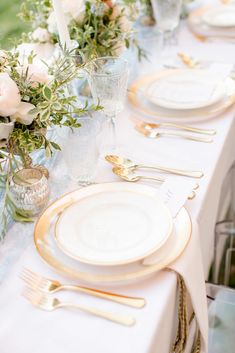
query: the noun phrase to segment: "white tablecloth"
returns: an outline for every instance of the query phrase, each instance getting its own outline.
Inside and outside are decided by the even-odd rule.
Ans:
[[[15,267],[11,267],[1,286],[0,299],[1,320],[0,325],[0,341],[1,353],[49,353],[53,352],[86,353],[168,353],[174,339],[176,323],[176,277],[173,273],[165,272],[158,273],[150,279],[135,285],[119,288],[119,292],[130,295],[138,295],[146,298],[147,306],[142,310],[136,310],[127,308],[86,296],[78,296],[81,302],[108,310],[133,313],[137,319],[137,325],[131,328],[120,327],[102,320],[79,313],[73,312],[65,314],[63,310],[52,313],[37,311],[22,299],[20,294],[22,286],[18,278],[18,274],[24,265],[55,279],[55,273],[48,268],[40,259],[33,248],[32,241],[26,241],[21,233],[24,227],[15,226],[9,231],[4,245],[0,248],[1,262],[6,267],[8,257],[16,243],[24,240],[25,244],[29,243],[29,248],[21,252],[21,259],[15,249]],[[135,114],[127,107],[118,119],[118,142],[124,146],[125,154],[137,161],[152,162],[193,170],[202,170],[206,176],[199,182],[200,186],[195,200],[188,202],[186,206],[193,220],[194,229],[190,246],[200,241],[205,275],[207,276],[213,255],[213,247],[214,239],[213,234],[220,194],[220,188],[226,174],[234,159],[234,143],[235,130],[234,111],[230,110],[219,117],[210,121],[198,124],[201,128],[214,128],[217,132],[213,144],[205,144],[175,139],[163,138],[156,141],[145,139],[133,129],[133,124],[128,117]],[[195,40],[187,30],[183,29],[180,36],[179,45],[179,50],[184,51],[200,59],[235,62],[235,53],[234,46],[229,44],[200,43]],[[97,182],[118,180],[112,173],[109,165],[102,161],[99,167]],[[198,258],[191,260],[192,272],[192,277],[197,276],[200,271],[201,261],[199,252]],[[155,67],[154,56],[152,62],[141,68],[142,72],[152,71]],[[202,328],[206,332],[207,323],[201,322]],[[55,178],[57,171],[53,170],[51,178]],[[71,298],[75,294],[65,294]],[[58,276],[62,281],[66,280]]]

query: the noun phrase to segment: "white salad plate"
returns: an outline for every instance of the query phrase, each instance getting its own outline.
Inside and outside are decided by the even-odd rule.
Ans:
[[[235,6],[233,5],[221,5],[210,9],[206,12],[203,14],[202,18],[203,22],[210,26],[218,27],[223,28],[231,27],[235,27]]]
[[[146,88],[146,98],[152,103],[164,108],[181,110],[190,109],[194,109],[206,107],[216,103],[224,97],[226,92],[226,86],[224,80],[219,80],[211,73],[205,70],[193,69],[195,70],[184,69],[180,70],[176,70],[161,78],[157,78],[151,82],[149,84]]]
[[[99,184],[92,188],[85,188],[81,193],[81,197],[74,203],[65,209],[59,217],[55,229],[55,237],[58,247],[69,256],[82,262],[94,265],[112,266],[130,263],[141,259],[156,251],[166,242],[172,231],[173,227],[172,217],[168,209],[158,194],[153,190],[152,195],[147,194],[137,187],[130,184],[124,184],[109,183],[105,184]]]

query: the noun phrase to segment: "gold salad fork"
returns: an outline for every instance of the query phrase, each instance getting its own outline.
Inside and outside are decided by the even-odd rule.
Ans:
[[[143,128],[147,130],[155,130],[159,128],[172,128],[178,130],[186,131],[187,132],[191,132],[199,134],[212,136],[216,134],[216,131],[213,129],[206,129],[196,128],[191,126],[173,123],[167,122],[155,123],[151,123],[143,121],[137,121],[139,120],[133,118],[133,122],[134,120],[136,124]]]
[[[43,310],[48,311],[53,311],[60,308],[74,308],[79,310],[110,321],[126,326],[131,326],[135,324],[135,318],[129,315],[125,315],[115,314],[103,311],[97,309],[73,303],[67,302],[61,302],[56,298],[47,295],[41,292],[32,290],[33,289],[26,288],[22,293],[25,298],[33,305]]]
[[[38,290],[42,292],[49,293],[55,293],[62,290],[71,290],[81,292],[90,295],[105,299],[125,305],[130,306],[136,308],[143,308],[145,305],[145,300],[144,298],[124,296],[125,295],[116,294],[95,289],[85,287],[76,285],[62,285],[59,281],[46,278],[43,277],[26,268],[25,268],[20,275],[20,277],[26,284],[28,286],[34,290]]]
[[[147,130],[144,128],[136,124],[135,129],[146,137],[148,138],[157,139],[165,136],[172,137],[176,137],[198,142],[209,143],[213,142],[213,139],[208,137],[199,137],[183,133],[184,132],[172,131],[161,131],[161,132],[153,129],[151,130]]]

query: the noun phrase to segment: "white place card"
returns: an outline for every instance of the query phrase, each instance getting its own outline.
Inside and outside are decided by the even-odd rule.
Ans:
[[[180,210],[184,205],[188,198],[193,192],[197,185],[196,184],[193,180],[179,178],[171,176],[166,179],[166,180],[161,186],[159,189],[160,194],[163,199],[164,203],[167,205],[170,210],[172,214],[172,215],[174,219]]]

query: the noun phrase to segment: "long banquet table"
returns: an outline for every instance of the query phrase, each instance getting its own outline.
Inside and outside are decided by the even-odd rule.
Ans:
[[[10,228],[4,242],[0,248],[0,272],[2,279],[0,294],[0,353],[62,353],[66,352],[71,353],[169,353],[175,335],[177,320],[177,283],[176,276],[173,272],[161,271],[150,278],[138,283],[116,289],[116,291],[129,295],[146,297],[147,305],[142,311],[127,308],[86,296],[79,296],[79,301],[111,311],[116,310],[133,313],[137,320],[137,324],[131,328],[122,327],[81,313],[71,312],[66,314],[62,309],[52,313],[47,313],[37,310],[29,305],[21,296],[22,284],[18,276],[23,266],[29,267],[52,278],[57,278],[63,281],[68,280],[56,274],[37,255],[33,245],[32,226],[15,224]],[[203,128],[214,128],[217,132],[212,144],[206,144],[183,140],[167,138],[156,140],[148,140],[135,131],[130,117],[136,115],[127,103],[125,111],[119,116],[117,125],[118,141],[123,147],[126,155],[140,162],[156,162],[174,167],[195,170],[202,170],[205,175],[199,182],[200,186],[195,199],[187,202],[186,207],[191,216],[193,224],[197,224],[197,232],[193,231],[192,237],[200,236],[200,240],[205,278],[207,278],[213,256],[214,236],[214,227],[216,220],[220,196],[220,190],[226,174],[233,163],[235,155],[235,124],[234,109],[230,109],[214,119],[200,123],[196,126]],[[178,47],[174,51],[183,51],[201,60],[209,60],[230,63],[235,63],[235,52],[234,45],[229,43],[203,43],[194,38],[183,24],[180,31]],[[75,189],[75,184],[66,180],[61,163],[58,160],[56,165],[51,172],[52,193],[57,196],[67,191]],[[112,174],[110,166],[105,162],[100,162],[96,182],[118,181],[117,177]],[[152,56],[151,65],[149,62],[135,67],[135,76],[157,70],[156,53]],[[192,276],[196,276],[197,270],[197,262],[192,265]],[[75,293],[68,296],[75,299]]]

